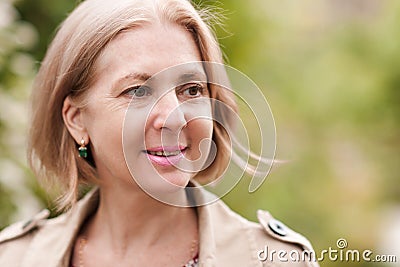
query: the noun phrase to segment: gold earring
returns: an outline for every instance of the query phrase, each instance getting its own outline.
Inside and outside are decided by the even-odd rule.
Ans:
[[[88,154],[86,144],[85,146],[85,141],[82,137],[81,141],[81,145],[78,149],[79,155],[79,157],[86,158],[87,158]]]

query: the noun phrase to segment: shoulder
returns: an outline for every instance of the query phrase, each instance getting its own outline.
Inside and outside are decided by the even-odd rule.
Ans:
[[[0,245],[4,245],[8,242],[21,238],[25,238],[27,237],[33,232],[43,225],[44,221],[49,217],[50,212],[46,209],[40,212],[30,219],[25,221],[21,221],[13,224],[7,227],[0,232]]]
[[[215,227],[219,233],[216,238],[224,240],[222,246],[233,246],[232,251],[238,248],[242,253],[245,251],[243,247],[246,243],[251,257],[255,263],[254,266],[279,266],[287,264],[291,266],[319,266],[313,258],[314,251],[311,244],[304,236],[294,231],[284,224],[273,217],[268,211],[257,210],[257,222],[249,221],[233,211],[221,201],[212,204],[213,215]]]
[[[21,256],[25,253],[36,233],[44,224],[50,213],[48,210],[43,210],[30,219],[25,221],[21,221],[13,224],[7,227],[0,232],[0,264],[2,267],[4,263],[10,262],[14,262],[14,264],[16,260],[23,258]]]
[[[311,244],[307,238],[293,230],[280,221],[272,217],[272,216],[268,211],[258,210],[257,212],[258,226],[263,233],[259,241],[263,245],[257,252],[257,256],[260,261],[278,262],[297,263],[304,266],[318,266],[315,260],[315,253]]]
[[[16,223],[6,228],[0,232],[0,266],[59,266],[59,263],[69,259],[69,251],[74,240],[82,224],[88,216],[96,209],[98,202],[98,197],[97,190],[93,190],[77,203],[74,207],[62,214],[54,218],[48,219],[50,211],[44,210],[29,220]]]

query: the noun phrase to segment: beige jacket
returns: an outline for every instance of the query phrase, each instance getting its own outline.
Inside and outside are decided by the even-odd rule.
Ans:
[[[294,232],[275,219],[266,211],[258,211],[258,223],[251,222],[243,218],[228,208],[221,200],[214,203],[197,208],[199,221],[200,245],[199,261],[200,266],[209,267],[227,266],[232,267],[279,266],[319,266],[316,262],[294,261],[290,260],[306,251],[312,251],[310,243],[302,236]],[[0,267],[69,267],[73,243],[86,217],[98,206],[98,189],[89,193],[71,210],[57,218],[47,219],[49,213],[46,209],[38,214],[31,220],[14,224],[0,232]]]

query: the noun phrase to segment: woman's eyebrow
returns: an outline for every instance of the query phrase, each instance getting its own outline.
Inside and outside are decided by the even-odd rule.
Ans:
[[[192,81],[197,80],[195,81],[203,82],[207,82],[207,77],[205,73],[201,72],[192,72],[190,73],[185,73],[180,75],[178,79],[178,82],[183,83],[183,82]]]
[[[144,82],[148,80],[151,76],[150,74],[144,73],[132,72],[115,81],[112,86],[112,89],[115,90],[121,89],[125,87],[126,86],[130,85],[129,83],[133,81],[137,81]]]

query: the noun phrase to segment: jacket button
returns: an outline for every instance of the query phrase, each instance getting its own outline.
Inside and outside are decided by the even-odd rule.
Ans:
[[[270,219],[268,223],[269,228],[276,234],[280,236],[285,236],[289,233],[287,233],[287,228],[284,224],[279,221],[274,219]]]

